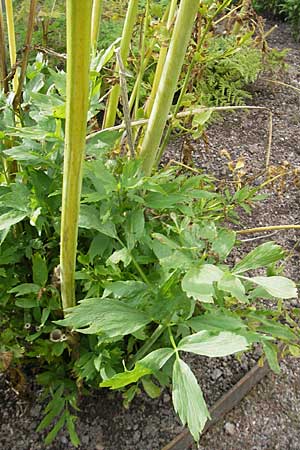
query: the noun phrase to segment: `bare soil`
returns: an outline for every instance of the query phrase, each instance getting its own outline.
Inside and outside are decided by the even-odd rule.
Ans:
[[[202,437],[198,450],[300,450],[300,360],[287,360],[282,363],[281,376],[269,375],[230,413]],[[127,410],[122,407],[122,397],[102,390],[83,399],[77,427],[82,444],[79,450],[159,450],[183,430],[173,411],[170,393],[165,390],[160,399],[152,400],[142,393]],[[269,113],[265,111],[239,112],[225,114],[222,120],[212,125],[207,132],[208,142],[192,142],[194,164],[226,181],[234,181],[222,149],[227,151],[233,160],[244,158],[246,177],[264,170],[268,137]],[[273,137],[270,164],[276,166],[288,166],[300,169],[300,93],[286,86],[271,83],[262,79],[251,87],[253,95],[252,105],[266,106],[273,114]],[[0,450],[42,450],[46,448],[42,439],[44,435],[35,433],[41,415],[42,407],[38,402],[39,388],[33,383],[25,398],[14,391],[2,374],[0,377]],[[211,405],[252,367],[260,355],[259,348],[252,353],[244,356],[240,362],[233,357],[214,359],[195,357],[191,362],[207,401]],[[287,176],[279,194],[271,192],[268,199],[258,205],[252,214],[242,216],[241,228],[266,225],[295,224],[300,222],[300,190],[294,184],[291,176]],[[280,23],[270,39],[272,45],[280,49],[289,48],[288,60],[290,67],[282,81],[300,89],[300,49],[292,39],[287,25]],[[271,238],[291,251],[285,270],[285,274],[299,281],[300,232],[291,230],[274,234]],[[49,450],[73,449],[65,432],[61,432]],[[255,235],[247,235],[236,256],[269,238],[269,232],[259,240],[251,241]],[[176,142],[169,147],[169,159],[180,159],[180,143]],[[293,300],[293,306],[299,306],[298,300]]]

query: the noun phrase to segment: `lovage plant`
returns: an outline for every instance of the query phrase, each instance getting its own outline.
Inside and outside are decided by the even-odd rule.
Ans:
[[[258,189],[244,186],[236,191],[220,190],[212,177],[179,164],[157,169],[167,124],[178,85],[186,92],[186,83],[180,83],[181,70],[189,47],[195,44],[192,37],[195,18],[208,3],[189,0],[168,3],[164,16],[170,39],[169,51],[160,53],[157,92],[142,121],[133,123],[126,81],[126,63],[138,8],[137,2],[130,0],[121,42],[97,53],[95,47],[102,2],[96,1],[67,0],[67,73],[51,69],[41,54],[29,65],[15,122],[12,113],[12,94],[1,92],[1,148],[3,167],[0,190],[0,287],[1,291],[0,352],[0,367],[9,371],[17,370],[19,363],[38,362],[38,379],[50,399],[38,430],[48,429],[56,421],[45,440],[49,444],[64,425],[68,428],[73,445],[79,444],[75,429],[77,397],[83,386],[121,389],[127,403],[138,393],[140,385],[153,398],[166,386],[171,386],[174,407],[183,424],[187,424],[194,438],[198,440],[209,414],[200,386],[184,358],[185,352],[210,357],[220,357],[246,351],[255,343],[260,344],[273,370],[279,372],[276,341],[282,341],[287,352],[299,355],[299,330],[295,318],[297,311],[284,309],[283,300],[297,296],[296,283],[282,276],[276,264],[284,257],[284,251],[274,242],[262,244],[233,265],[228,257],[238,242],[237,233],[225,224],[238,222],[237,209],[242,208],[248,212],[259,198]],[[218,14],[230,6],[227,0],[213,5],[206,32]],[[105,94],[106,81],[102,73],[107,65],[113,70],[115,85]],[[102,122],[114,126],[95,131],[95,123],[106,99],[107,105]],[[278,308],[268,309],[262,300],[279,299]],[[7,174],[4,169],[12,161],[17,163],[16,172]],[[115,126],[114,119],[122,110],[121,123]],[[112,64],[116,49],[117,59]]]

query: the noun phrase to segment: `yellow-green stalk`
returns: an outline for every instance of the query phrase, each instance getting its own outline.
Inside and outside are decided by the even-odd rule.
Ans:
[[[123,62],[126,63],[129,54],[130,44],[132,36],[134,25],[136,21],[138,9],[138,0],[129,0],[127,12],[125,20],[121,39],[120,50],[120,55]],[[113,87],[110,94],[106,111],[104,123],[104,128],[107,128],[113,126],[115,122],[117,112],[117,108],[120,95],[120,86],[117,82]],[[116,73],[118,73],[120,68],[116,64]]]
[[[171,106],[174,94],[177,88],[178,81],[184,60],[187,48],[191,35],[195,18],[199,4],[199,0],[181,0],[170,44],[162,75],[160,81],[157,94],[155,99],[143,141],[140,155],[143,162],[143,168],[145,173],[149,175],[153,167],[158,153],[161,140]]]
[[[167,54],[168,48],[168,42],[163,42],[161,46],[157,65],[150,95],[147,101],[145,109],[145,114],[148,118],[150,115],[157,92],[159,83],[163,70]],[[169,13],[166,27],[168,32],[170,31],[173,23],[177,6],[177,0],[172,0],[169,11]]]
[[[8,92],[8,83],[6,79],[7,74],[6,57],[5,38],[4,25],[3,14],[2,5],[2,1],[0,0],[0,89],[4,89],[4,92]]]
[[[92,19],[91,40],[93,50],[96,50],[97,46],[98,36],[99,38],[100,27],[101,17],[103,6],[103,0],[93,0]]]
[[[9,46],[9,50],[11,67],[14,67],[16,63],[16,44],[15,35],[14,20],[13,7],[12,0],[5,0],[6,15],[7,21],[8,40]],[[17,70],[13,78],[13,92],[16,93],[18,88],[18,79]]]
[[[82,180],[82,166],[85,150],[86,131],[89,91],[89,73],[90,61],[92,0],[67,0],[66,4],[67,8],[67,88],[66,121],[62,202],[61,241],[60,267],[61,273],[61,290],[63,309],[74,306],[76,302],[75,297],[75,275],[79,211]]]
[[[221,12],[232,3],[232,0],[224,0],[218,7],[215,12],[210,18],[207,23],[202,33],[197,46],[196,50],[192,59],[189,65],[183,82],[178,100],[174,109],[174,118],[179,111],[182,101],[187,89],[194,66],[196,62],[196,56],[201,50],[204,43],[206,37],[212,25],[214,20],[218,15]],[[161,144],[159,152],[157,154],[155,163],[156,167],[159,163],[162,155],[169,140],[172,129],[170,125],[166,132],[162,143]]]

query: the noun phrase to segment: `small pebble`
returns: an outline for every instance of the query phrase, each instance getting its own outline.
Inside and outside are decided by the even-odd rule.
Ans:
[[[166,393],[164,393],[163,398],[163,403],[169,403],[171,399],[170,395]]]
[[[235,425],[229,422],[227,422],[224,427],[225,433],[231,436],[233,436],[235,434],[236,430]]]
[[[60,440],[61,440],[62,444],[67,444],[68,443],[68,439],[64,436],[62,436]]]
[[[215,369],[212,373],[211,378],[214,380],[216,380],[222,376],[222,371],[219,369]]]

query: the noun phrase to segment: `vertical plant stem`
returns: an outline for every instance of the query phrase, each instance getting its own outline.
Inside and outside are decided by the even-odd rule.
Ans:
[[[137,87],[136,92],[135,103],[134,118],[138,118],[138,113],[140,97],[140,90],[142,81],[144,74],[144,70],[145,50],[146,40],[150,17],[149,13],[150,7],[150,0],[146,0],[146,8],[144,17],[144,21],[141,33],[140,44],[140,58],[139,71],[137,77]]]
[[[0,88],[2,88],[7,94],[8,90],[8,82],[6,79],[7,74],[6,57],[5,39],[4,24],[3,18],[2,1],[0,0]]]
[[[130,44],[132,37],[133,30],[137,15],[138,11],[138,0],[129,0],[127,12],[123,29],[120,48],[120,54],[123,61],[126,62],[129,54]],[[114,125],[116,117],[117,109],[120,93],[120,86],[117,82],[113,87],[110,94],[107,107],[104,123],[104,128],[110,127]],[[119,70],[118,65],[116,65],[116,73]]]
[[[180,5],[171,40],[170,46],[159,85],[158,90],[143,141],[140,155],[143,162],[143,168],[146,175],[150,175],[152,169],[156,159],[164,129],[166,124],[172,101],[175,92],[185,56],[199,4],[199,0],[181,0]]]
[[[199,53],[204,43],[206,37],[209,31],[214,20],[218,15],[221,11],[231,4],[232,0],[224,0],[221,5],[220,4],[215,13],[208,21],[206,25],[199,41],[197,45],[197,48],[193,58],[188,67],[180,93],[179,97],[176,104],[174,112],[174,117],[178,113],[184,96],[187,90],[188,86],[195,63],[196,62],[195,55]],[[155,165],[158,165],[162,156],[162,155],[170,137],[171,131],[171,126],[169,126],[167,131],[165,135],[159,151],[156,158]]]
[[[12,69],[15,65],[16,63],[16,46],[15,35],[14,20],[12,0],[5,0],[6,15],[7,21],[8,39],[9,47],[10,61]],[[13,92],[16,93],[18,88],[18,79],[17,70],[16,72],[13,79]]]
[[[21,68],[17,91],[16,91],[13,103],[14,110],[17,111],[19,108],[21,102],[22,90],[26,75],[26,70],[27,68],[30,49],[34,27],[35,16],[36,12],[37,0],[31,0],[28,21],[26,37],[25,44],[25,48],[22,61]]]
[[[126,128],[127,140],[130,152],[131,158],[135,158],[135,154],[133,140],[132,130],[131,126],[130,113],[128,101],[128,92],[126,80],[126,74],[124,64],[120,54],[120,50],[119,47],[116,51],[116,53],[119,69],[121,94],[123,106],[123,110],[125,126]]]
[[[82,180],[82,166],[85,149],[89,88],[89,76],[90,56],[92,0],[67,0],[67,79],[66,124],[62,204],[61,241],[60,265],[61,269],[61,289],[63,309],[70,307],[75,305],[75,275],[79,211]]]
[[[98,36],[99,38],[100,26],[101,18],[103,6],[103,0],[93,0],[92,19],[91,41],[91,43],[94,51],[96,50],[97,46]]]
[[[146,117],[149,117],[152,110],[158,87],[161,77],[167,54],[168,48],[168,43],[162,42],[160,50],[159,57],[156,69],[152,87],[150,95],[145,108],[145,113]],[[174,19],[177,6],[177,0],[172,0],[169,11],[167,23],[166,28],[167,26],[167,31],[170,31]]]

